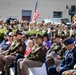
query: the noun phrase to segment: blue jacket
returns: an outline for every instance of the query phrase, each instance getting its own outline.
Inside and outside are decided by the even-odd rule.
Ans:
[[[63,68],[68,68],[72,69],[74,65],[76,62],[76,47],[74,48],[69,52],[67,54],[64,58],[62,62],[59,66]]]

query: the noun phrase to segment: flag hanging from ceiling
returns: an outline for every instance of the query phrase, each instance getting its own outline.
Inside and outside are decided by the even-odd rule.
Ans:
[[[33,17],[33,22],[36,22],[36,18],[37,19],[39,15],[38,6],[38,1],[36,1],[34,14]]]
[[[76,23],[76,15],[75,13],[73,20],[74,23]]]

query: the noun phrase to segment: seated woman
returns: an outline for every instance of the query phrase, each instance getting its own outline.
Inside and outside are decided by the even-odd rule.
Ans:
[[[9,33],[10,32],[5,32],[3,36],[4,39],[0,41],[0,47],[5,43],[8,41],[7,37]]]
[[[8,41],[3,44],[0,48],[0,53],[4,52],[4,51],[8,50],[8,49],[10,46],[13,40],[13,34],[14,33],[10,32],[7,37]]]

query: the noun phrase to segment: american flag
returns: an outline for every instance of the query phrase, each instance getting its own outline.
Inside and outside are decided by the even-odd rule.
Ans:
[[[76,14],[75,13],[73,20],[75,24],[76,22]]]
[[[35,10],[33,17],[33,22],[36,22],[36,20],[39,15],[38,6],[37,8],[38,4],[38,1],[36,1]]]

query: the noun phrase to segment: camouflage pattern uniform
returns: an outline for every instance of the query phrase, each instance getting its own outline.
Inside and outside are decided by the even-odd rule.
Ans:
[[[37,60],[42,62],[43,63],[45,59],[46,51],[47,51],[44,47],[43,49],[43,45],[41,44],[37,45],[35,45],[30,53],[27,57],[27,59],[37,61]],[[42,58],[41,59],[41,57],[42,57]]]
[[[20,40],[17,41],[18,40],[13,41],[9,49],[7,50],[8,52],[4,55],[1,54],[0,57],[0,71],[4,72],[5,70],[6,72],[7,73],[10,75],[9,72],[10,74],[9,69],[9,65],[15,60],[16,56],[16,54],[19,54],[24,55],[24,54],[26,47],[25,43]],[[6,60],[4,61],[3,59],[5,56]],[[4,67],[5,65],[5,69]],[[7,75],[8,74],[6,74],[6,75]]]
[[[58,54],[62,59],[64,57],[65,51],[66,49],[64,44],[58,43],[59,44],[53,43],[53,46],[52,44],[51,49],[46,53],[49,54],[53,51],[57,52],[55,53]]]
[[[46,55],[46,56],[49,55],[51,56],[48,58],[46,58],[46,67],[48,70],[48,67],[55,65],[57,66],[62,60],[60,60],[64,57],[65,51],[66,49],[64,44],[58,43],[59,44],[53,43],[50,50],[49,49]],[[59,57],[61,58],[57,58],[57,55],[61,56]],[[54,53],[53,54],[53,52],[54,52]]]
[[[16,55],[17,53],[23,55],[24,55],[25,50],[26,46],[25,43],[20,40],[17,41],[16,39],[11,45],[11,46],[8,51],[7,55]]]
[[[41,67],[45,60],[46,52],[47,51],[43,45],[41,44],[37,44],[39,45],[35,45],[33,49],[32,49],[30,53],[27,57],[28,58],[24,59],[18,60],[18,65],[17,63],[18,67],[17,65],[18,69],[18,74],[21,74],[22,72],[22,75],[29,75],[27,73],[27,69],[30,67]],[[21,71],[20,67],[19,63],[20,65],[20,61],[24,62],[22,64],[22,71]],[[24,66],[23,67],[23,65],[24,65]],[[27,67],[26,68],[26,66],[27,66]],[[24,70],[26,71],[23,71]]]

